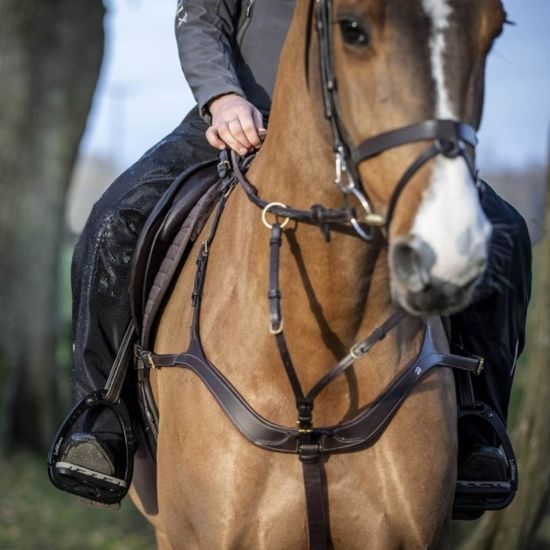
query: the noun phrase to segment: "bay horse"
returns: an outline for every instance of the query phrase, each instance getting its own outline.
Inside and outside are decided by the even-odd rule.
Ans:
[[[302,388],[312,388],[347,351],[402,309],[397,325],[341,376],[319,391],[311,420],[314,426],[337,426],[366,410],[396,376],[419,354],[427,326],[439,350],[449,349],[439,317],[467,306],[486,265],[491,227],[479,205],[474,162],[475,131],[481,119],[485,59],[506,18],[500,0],[298,0],[281,58],[267,137],[245,177],[269,204],[263,216],[239,187],[229,195],[213,241],[209,243],[200,319],[201,349],[255,411],[274,425],[293,426],[296,420],[296,396],[282,365],[275,333],[282,333],[283,325],[271,325],[266,297],[275,248],[278,266],[275,291],[281,289],[285,342]],[[155,527],[160,549],[295,549],[308,547],[308,523],[302,466],[293,454],[270,452],[251,444],[236,429],[200,378],[188,369],[152,369],[151,383],[159,417],[154,511],[137,469],[132,498]],[[446,543],[456,475],[457,436],[454,380],[450,369],[436,368],[417,383],[383,432],[360,452],[330,455],[323,463],[331,540],[312,546],[352,549],[435,548]],[[160,318],[154,344],[155,354],[178,354],[188,347],[194,312],[190,298],[196,271],[189,261],[180,274]],[[306,210],[313,204],[319,219],[328,212],[351,212],[346,232],[321,219],[317,225],[292,221],[281,229],[292,208]],[[208,223],[191,254],[199,254],[213,227]],[[275,225],[282,233],[282,246],[270,244]],[[280,303],[271,293],[271,319]]]

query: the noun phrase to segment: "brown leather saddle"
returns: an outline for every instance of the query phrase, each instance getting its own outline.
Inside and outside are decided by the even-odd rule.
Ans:
[[[148,219],[140,236],[133,259],[130,287],[130,302],[133,318],[126,330],[123,340],[104,388],[93,392],[77,403],[68,414],[57,433],[48,455],[48,471],[52,483],[59,488],[82,497],[107,504],[116,504],[126,495],[132,479],[137,440],[143,443],[152,443],[154,439],[143,434],[142,426],[136,421],[141,416],[131,399],[126,404],[120,397],[125,386],[129,394],[135,393],[136,379],[127,372],[133,364],[134,346],[138,335],[145,327],[150,331],[149,321],[153,321],[171,281],[179,266],[185,262],[191,244],[199,233],[219,195],[217,160],[211,160],[191,167],[176,178],[157,204]],[[62,444],[84,413],[94,413],[108,408],[119,422],[124,442],[124,468],[119,480],[106,475],[99,479],[96,472],[93,476],[80,472],[67,477],[59,466]],[[139,382],[140,400],[144,400],[143,383]],[[147,450],[142,445],[141,457],[147,456]],[[154,458],[154,448],[149,445],[150,457]]]
[[[214,198],[213,188],[219,181],[216,159],[192,166],[177,177],[164,194],[151,213],[140,235],[134,254],[129,292],[133,321],[138,335],[143,327],[150,294],[159,270],[169,251],[177,247],[177,264],[185,261],[187,249],[186,245],[193,241],[193,237],[200,231],[210,212],[214,202],[204,197]]]

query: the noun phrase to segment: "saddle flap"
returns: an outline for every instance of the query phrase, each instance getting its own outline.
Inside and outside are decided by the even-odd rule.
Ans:
[[[141,328],[147,298],[155,276],[169,246],[180,225],[201,197],[218,179],[216,168],[217,160],[211,160],[191,167],[176,178],[161,198],[149,216],[140,234],[132,260],[129,290],[130,305],[133,318],[138,334]]]
[[[171,243],[190,212],[200,199],[218,180],[217,172],[213,171],[205,170],[194,175],[175,196],[173,205],[169,210],[165,217],[160,230],[159,236],[162,241],[167,243]]]
[[[220,185],[211,185],[184,220],[174,238],[168,244],[160,238],[163,230],[159,230],[159,238],[153,254],[158,258],[160,250],[164,252],[162,259],[157,265],[158,266],[154,271],[154,280],[149,289],[147,300],[144,310],[141,334],[141,342],[144,347],[148,346],[156,317],[161,308],[165,296],[178,269],[182,264],[189,249],[188,244],[194,240],[206,222],[211,211],[220,195]],[[170,221],[179,218],[176,211]]]

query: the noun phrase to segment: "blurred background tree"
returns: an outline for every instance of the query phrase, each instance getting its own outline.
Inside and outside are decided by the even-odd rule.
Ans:
[[[104,7],[101,0],[0,0],[0,190],[0,256],[2,264],[2,283],[0,287],[0,379],[2,391],[0,402],[1,441],[5,447],[23,446],[45,450],[49,444],[58,416],[56,412],[56,342],[59,330],[58,295],[60,252],[64,227],[65,198],[99,73],[103,52],[104,34],[103,27]]]

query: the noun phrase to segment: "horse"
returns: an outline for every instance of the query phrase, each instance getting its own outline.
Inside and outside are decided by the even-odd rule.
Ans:
[[[296,396],[282,363],[276,336],[282,333],[302,388],[312,388],[357,341],[365,341],[386,321],[405,311],[364,356],[356,353],[354,365],[319,390],[309,421],[315,426],[337,426],[366,410],[420,351],[428,329],[439,350],[449,350],[441,317],[467,306],[486,266],[491,226],[480,207],[473,160],[475,135],[481,119],[485,59],[506,18],[499,0],[298,0],[281,57],[267,136],[246,174],[249,195],[238,188],[227,194],[223,214],[206,225],[190,254],[208,253],[208,268],[203,274],[199,338],[206,356],[257,413],[274,425],[293,426],[296,421]],[[151,369],[150,380],[159,417],[155,483],[148,495],[138,466],[131,497],[155,528],[159,548],[312,548],[302,467],[293,454],[270,452],[249,443],[235,427],[201,379],[188,369]],[[445,547],[453,502],[457,449],[455,388],[451,369],[435,368],[420,380],[382,431],[360,452],[332,454],[322,461],[329,539],[315,547],[392,549]],[[179,274],[160,317],[154,341],[154,354],[180,354],[190,343],[189,327],[196,315],[190,297],[197,276],[190,261]],[[302,223],[290,215],[314,205],[318,223]],[[330,222],[330,212],[351,212],[344,228]],[[263,213],[251,202],[249,194],[266,199]]]

